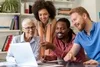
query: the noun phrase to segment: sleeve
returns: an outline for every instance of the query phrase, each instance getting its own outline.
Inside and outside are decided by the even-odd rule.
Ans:
[[[9,47],[9,49],[7,53],[6,60],[8,62],[15,62],[15,59],[12,53],[11,47]],[[13,43],[15,40],[14,36],[11,43]]]
[[[79,33],[78,33],[75,38],[74,41],[74,43],[81,45],[79,41],[80,40],[79,35]]]
[[[40,43],[40,38],[38,36],[36,46],[34,54],[37,61],[39,59],[39,55]]]

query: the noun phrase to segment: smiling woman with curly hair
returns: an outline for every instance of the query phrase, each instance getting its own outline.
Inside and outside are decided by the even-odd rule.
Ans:
[[[56,23],[55,14],[56,16],[56,11],[55,7],[51,1],[50,1],[38,0],[40,1],[36,1],[33,6],[32,9],[34,15],[37,21],[36,22],[37,29],[37,33],[40,37],[42,43],[43,42],[45,38],[45,41],[52,42],[52,40],[54,33]],[[41,48],[41,56],[45,55],[44,54],[44,49]],[[45,54],[48,55],[49,53],[49,51],[47,50],[45,50]]]

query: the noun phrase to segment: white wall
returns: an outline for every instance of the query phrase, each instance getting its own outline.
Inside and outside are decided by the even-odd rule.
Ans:
[[[79,5],[83,7],[87,10],[90,15],[91,19],[94,21],[98,21],[97,17],[97,13],[96,6],[97,8],[96,3],[97,0],[82,0],[79,2],[81,3],[77,5],[79,6]],[[99,1],[99,0],[98,0],[98,1]],[[99,2],[99,3],[100,3],[100,2]]]
[[[100,5],[100,0],[96,0],[96,6],[97,14],[96,12],[97,18],[97,19],[100,23],[100,13],[99,15],[100,11],[100,7],[99,3]]]

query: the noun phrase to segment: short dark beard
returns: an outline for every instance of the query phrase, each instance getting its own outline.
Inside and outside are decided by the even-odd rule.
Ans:
[[[64,39],[64,37],[60,38],[56,37],[60,40]]]

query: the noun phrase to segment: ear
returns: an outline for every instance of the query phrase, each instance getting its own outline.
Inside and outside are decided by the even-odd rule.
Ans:
[[[83,13],[82,17],[85,19],[87,19],[87,14],[85,13]]]

